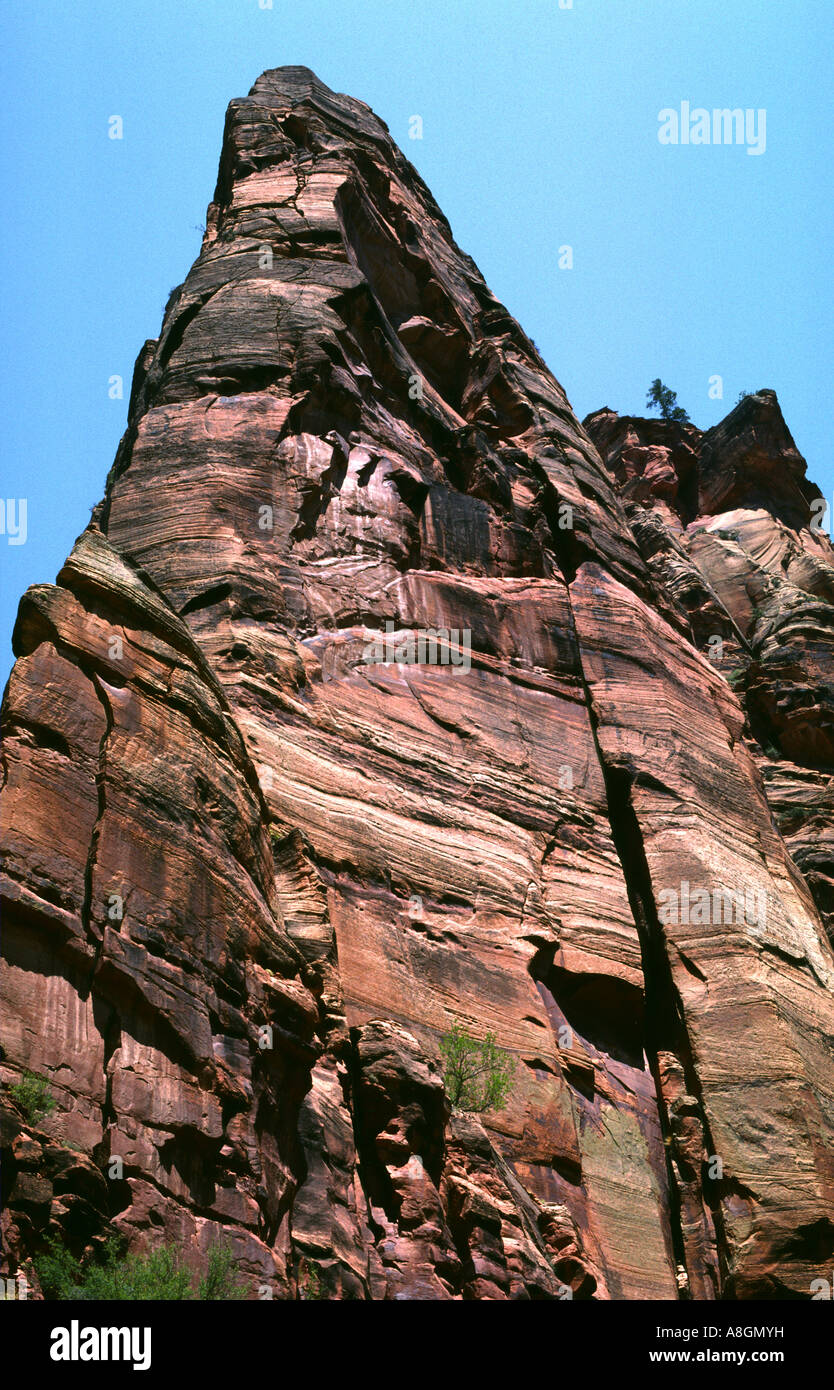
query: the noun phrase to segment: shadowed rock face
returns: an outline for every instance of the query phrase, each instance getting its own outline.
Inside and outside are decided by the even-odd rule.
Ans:
[[[35,1126],[7,1100],[7,1258],[12,1269],[56,1231],[78,1252],[115,1226],[138,1249],[176,1238],[196,1265],[219,1232],[231,1242],[254,1293],[365,1299],[807,1297],[834,1251],[834,962],[821,915],[832,911],[832,549],[809,528],[810,485],[771,392],[750,399],[711,432],[599,413],[581,426],[535,348],[457,246],[429,192],[370,109],[293,68],[266,73],[228,112],[218,182],[201,254],[137,362],[127,429],[94,519],[56,582],[23,597],[5,706],[5,1080],[28,1068],[48,1077],[58,1107]],[[516,1061],[512,1094],[501,1112],[449,1116],[437,1044],[455,1019],[479,1037],[491,1030]]]

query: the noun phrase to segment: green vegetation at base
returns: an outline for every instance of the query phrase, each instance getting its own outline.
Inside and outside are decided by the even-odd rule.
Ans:
[[[35,1258],[35,1269],[45,1298],[52,1300],[144,1300],[167,1301],[200,1300],[237,1300],[245,1297],[245,1287],[237,1280],[231,1248],[221,1240],[209,1249],[205,1272],[194,1289],[194,1273],[184,1264],[177,1246],[165,1245],[147,1255],[122,1255],[117,1240],[112,1239],[106,1244],[101,1262],[83,1264],[64,1247],[52,1240],[46,1252]]]

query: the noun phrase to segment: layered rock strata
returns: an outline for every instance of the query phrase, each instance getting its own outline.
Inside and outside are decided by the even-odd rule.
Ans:
[[[219,1234],[231,1243],[254,1296],[386,1299],[632,1299],[806,1297],[834,1253],[834,959],[824,926],[832,911],[832,548],[809,523],[814,494],[771,392],[747,399],[711,432],[599,413],[581,425],[534,346],[459,248],[425,185],[366,105],[330,91],[305,68],[269,71],[228,111],[218,181],[200,256],[137,360],[127,427],[101,503],[56,583],[26,593],[15,633],[16,664],[4,699],[4,1080],[31,1069],[49,1079],[58,1107],[37,1125],[6,1101],[7,1259],[15,1268],[55,1233],[79,1253],[116,1228],[138,1249],[175,1238],[196,1265]],[[515,1060],[512,1093],[498,1113],[450,1115],[438,1044],[455,1020],[480,1038],[490,1031]]]

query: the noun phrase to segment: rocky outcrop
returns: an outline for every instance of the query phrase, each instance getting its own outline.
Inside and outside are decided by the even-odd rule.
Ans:
[[[46,1076],[57,1107],[37,1140],[9,1114],[11,1161],[4,1173],[11,1206],[6,1252],[31,1251],[40,1235],[59,1229],[71,1245],[83,1247],[107,1222],[128,1237],[163,1226],[196,1256],[224,1231],[244,1271],[263,1284],[287,1279],[287,1245],[275,1236],[303,1173],[296,1121],[316,1054],[317,1002],[300,977],[308,973],[284,926],[275,888],[265,808],[255,772],[220,686],[185,627],[158,593],[96,531],[83,535],[54,587],[39,586],[26,593],[15,632],[17,658],[4,703],[4,1059]],[[37,1202],[32,1198],[32,1164],[38,1181]]]
[[[585,421],[624,497],[633,533],[659,584],[674,602],[693,642],[728,679],[745,707],[750,748],[764,782],[767,799],[794,860],[803,871],[830,936],[834,930],[834,860],[831,824],[834,788],[834,550],[822,524],[824,513],[820,491],[805,478],[805,465],[786,426],[773,391],[764,391],[743,398],[720,425],[704,433],[687,424],[622,417],[604,409]]]
[[[10,1107],[9,1258],[24,1259],[53,1231],[81,1249],[115,1226],[138,1248],[170,1236],[199,1257],[219,1231],[232,1240],[254,1296],[378,1299],[632,1299],[806,1297],[834,1251],[834,959],[823,925],[834,874],[799,805],[831,833],[830,548],[807,527],[811,493],[773,396],[762,392],[711,432],[600,413],[581,426],[535,348],[460,250],[428,190],[365,105],[329,91],[306,69],[279,69],[228,108],[218,183],[200,256],[137,360],[127,427],[101,503],[56,584],[24,596],[4,709],[8,1030],[2,1044],[5,1080],[29,1068],[49,1078],[59,1104],[35,1129]],[[449,1114],[438,1044],[455,1020],[512,1054],[514,1083],[505,1107],[480,1117]],[[79,1145],[76,1188],[54,1184],[69,1142]],[[78,1229],[67,1216],[67,1190],[87,1204]]]

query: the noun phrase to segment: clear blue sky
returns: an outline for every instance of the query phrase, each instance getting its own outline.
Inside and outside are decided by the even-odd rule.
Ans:
[[[309,65],[332,87],[363,99],[382,117],[434,192],[459,242],[542,351],[580,417],[600,405],[643,414],[647,384],[658,374],[675,389],[696,423],[706,428],[727,412],[741,389],[775,388],[810,474],[831,497],[832,232],[831,75],[834,65],[834,6],[830,0],[579,0],[568,10],[556,0],[274,0],[272,10],[244,0],[2,0],[2,29],[4,344],[0,389],[2,496],[28,498],[28,542],[14,547],[0,536],[0,682],[11,664],[9,640],[19,597],[30,582],[52,580],[99,497],[125,422],[127,402],[108,399],[107,379],[121,373],[127,395],[135,357],[146,338],[157,336],[168,290],[183,279],[200,247],[199,230],[214,188],[226,103],[245,94],[263,69],[288,64]],[[760,158],[737,146],[660,146],[657,112],[685,100],[695,106],[767,109],[767,149]],[[574,247],[574,269],[559,270],[557,252],[564,243]],[[725,401],[708,399],[708,379],[723,375]],[[108,140],[108,117],[123,117],[124,140]],[[409,140],[409,116],[423,116],[423,141]]]

